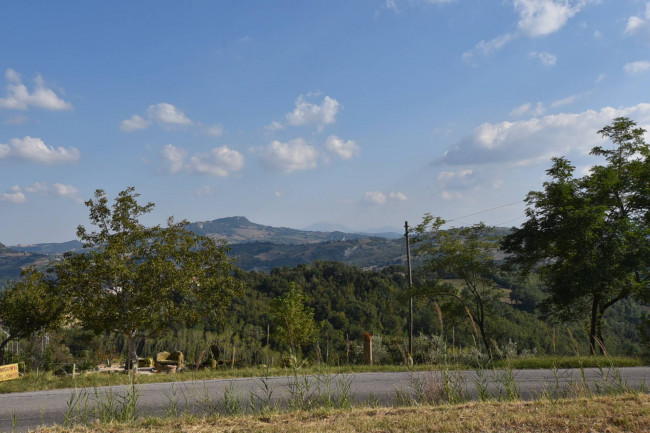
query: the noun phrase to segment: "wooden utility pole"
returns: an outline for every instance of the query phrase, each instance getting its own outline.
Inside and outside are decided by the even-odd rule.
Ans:
[[[413,299],[411,295],[409,298],[409,316],[408,320],[409,332],[408,349],[408,353],[412,360],[413,354]],[[405,221],[405,230],[406,250],[408,273],[409,291],[413,290],[412,289],[412,276],[410,254],[409,234],[409,230],[408,221]]]

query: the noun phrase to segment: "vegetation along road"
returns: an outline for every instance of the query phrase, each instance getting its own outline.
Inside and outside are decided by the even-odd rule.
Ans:
[[[132,390],[127,386],[118,386],[76,390],[69,389],[0,395],[0,431],[25,431],[44,425],[89,421],[97,417],[114,416],[119,413],[126,416],[177,415],[187,412],[196,414],[235,413],[247,411],[254,405],[256,410],[283,408],[307,409],[320,405],[343,407],[358,404],[387,406],[420,403],[460,402],[471,399],[529,400],[543,398],[558,398],[622,392],[626,390],[645,390],[645,385],[650,378],[650,367],[607,369],[507,370],[449,371],[378,373],[358,373],[346,375],[329,374],[305,376],[301,375],[279,377],[230,379],[137,385]]]

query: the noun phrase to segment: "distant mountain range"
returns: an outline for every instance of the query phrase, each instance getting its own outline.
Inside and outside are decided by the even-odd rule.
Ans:
[[[292,266],[317,260],[333,260],[364,267],[382,267],[392,264],[402,263],[405,259],[403,242],[399,233],[389,232],[379,234],[361,233],[351,233],[342,231],[300,230],[283,227],[274,227],[254,223],[242,216],[237,216],[189,224],[188,229],[198,234],[214,238],[225,239],[231,247],[230,255],[237,259],[237,264],[243,269],[269,271],[275,267]],[[43,266],[49,262],[60,258],[65,252],[82,250],[82,243],[76,240],[59,243],[42,243],[30,245],[13,245],[8,247],[0,243],[0,285],[6,280],[18,277],[22,269],[30,265]]]

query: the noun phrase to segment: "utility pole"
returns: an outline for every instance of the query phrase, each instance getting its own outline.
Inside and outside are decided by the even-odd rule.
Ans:
[[[413,352],[413,300],[412,295],[409,298],[409,316],[408,321],[409,331],[408,350],[410,358],[409,361],[412,362]],[[407,263],[408,273],[409,291],[412,291],[412,276],[410,254],[409,234],[409,230],[408,221],[405,221],[405,231],[406,249]]]

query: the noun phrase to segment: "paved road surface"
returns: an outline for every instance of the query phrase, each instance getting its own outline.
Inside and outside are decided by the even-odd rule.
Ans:
[[[587,381],[592,390],[605,390],[624,386],[630,389],[648,389],[650,385],[650,367],[638,367],[608,370],[586,369],[583,374],[579,369],[561,370],[517,370],[511,373],[487,371],[482,373],[472,371],[450,372],[447,380],[440,371],[410,373],[406,372],[390,373],[361,373],[345,375],[298,376],[299,387],[292,376],[274,377],[266,379],[253,378],[209,380],[205,381],[137,385],[137,415],[160,415],[185,412],[202,413],[212,410],[224,411],[226,407],[248,409],[251,399],[258,405],[268,402],[285,407],[290,400],[301,392],[306,395],[325,397],[329,385],[334,400],[346,394],[352,402],[368,402],[372,404],[391,405],[409,398],[421,399],[423,394],[436,395],[444,381],[471,398],[477,398],[479,391],[485,389],[494,398],[518,391],[522,399],[534,399],[546,395],[571,395]],[[121,385],[77,391],[69,389],[0,395],[0,432],[11,431],[15,421],[16,431],[27,431],[40,425],[63,424],[67,415],[81,417],[90,415],[93,409],[114,402],[118,407],[127,387]]]

